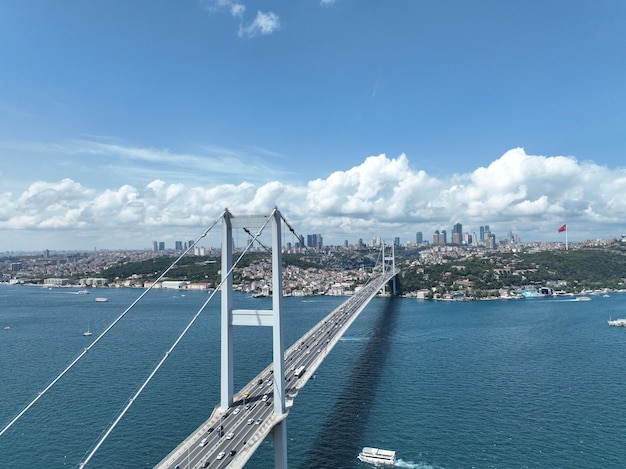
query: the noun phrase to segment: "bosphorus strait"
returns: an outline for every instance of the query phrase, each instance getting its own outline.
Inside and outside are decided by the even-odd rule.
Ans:
[[[398,298],[375,298],[343,337],[298,396],[287,420],[289,466],[293,468],[371,468],[355,458],[364,445],[396,450],[400,467],[453,469],[472,468],[620,468],[626,466],[626,410],[622,407],[626,381],[626,329],[607,326],[607,318],[624,316],[624,293],[582,302],[567,298],[458,302],[437,302]],[[0,439],[0,468],[76,468],[206,298],[207,292],[154,290]],[[0,286],[0,422],[3,426],[116,318],[142,291],[135,289],[97,289],[80,296],[67,288]],[[151,468],[204,420],[219,401],[219,301],[211,304],[89,464],[90,468]],[[239,389],[271,361],[271,333],[268,328],[235,328],[235,389]],[[288,346],[346,298],[318,296],[285,298],[285,342]],[[273,467],[272,442],[264,442],[246,467],[264,469]],[[270,300],[238,294],[235,301],[242,305],[261,305]],[[95,302],[96,295],[110,298],[106,303]],[[82,336],[89,327],[93,337]]]

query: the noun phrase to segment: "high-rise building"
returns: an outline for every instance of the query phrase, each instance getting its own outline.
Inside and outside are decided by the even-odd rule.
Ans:
[[[314,234],[312,235],[307,235],[307,247],[318,249],[321,249],[323,246],[322,234]]]
[[[443,245],[447,244],[447,235],[446,230],[435,230],[433,237],[433,244],[436,245]]]
[[[400,239],[399,237],[395,237],[394,240],[394,247],[400,247]]]
[[[153,241],[153,250],[154,252],[158,251],[158,243],[157,241]]]
[[[158,245],[158,250],[160,251],[164,251],[165,249],[165,243],[163,242],[159,242]]]
[[[300,235],[297,237],[298,241],[295,247],[298,248],[305,248],[304,235]]]
[[[416,244],[422,244],[423,242],[423,233],[420,231],[419,230],[416,234]]]
[[[463,242],[462,224],[461,223],[457,223],[453,226],[452,235],[452,243],[455,244],[462,244]]]
[[[175,241],[175,250],[179,251],[183,249],[183,246],[182,241]]]

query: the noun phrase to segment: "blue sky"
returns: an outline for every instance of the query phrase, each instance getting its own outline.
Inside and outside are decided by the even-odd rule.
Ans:
[[[487,223],[499,237],[511,229],[525,240],[560,240],[555,228],[568,222],[570,240],[614,237],[626,232],[626,4],[622,1],[366,1],[362,0],[236,1],[225,0],[41,1],[4,0],[0,6],[0,251],[51,249],[148,248],[153,240],[193,239],[227,207],[234,213],[267,213],[275,204],[301,233],[321,233],[328,244],[380,236],[411,241],[420,230],[428,240],[435,229],[450,229],[458,221],[470,232]]]

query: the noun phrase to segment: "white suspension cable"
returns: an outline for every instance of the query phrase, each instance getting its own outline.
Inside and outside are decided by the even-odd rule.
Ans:
[[[169,267],[124,311],[87,347],[55,378],[27,405],[7,424],[0,431],[0,437],[5,433],[44,395],[68,372],[83,358],[85,354],[95,346],[126,314],[160,281],[200,240],[206,236],[209,232],[219,221],[224,215],[224,211],[214,222],[211,226],[204,231]]]

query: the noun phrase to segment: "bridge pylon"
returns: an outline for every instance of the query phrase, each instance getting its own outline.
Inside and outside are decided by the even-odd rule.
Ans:
[[[274,414],[283,416],[286,412],[285,389],[284,348],[282,310],[282,241],[281,236],[282,216],[276,207],[270,215],[234,216],[226,209],[222,219],[222,247],[221,270],[222,275],[221,298],[221,368],[220,407],[224,411],[233,404],[233,326],[264,326],[273,328],[273,362]],[[262,228],[270,224],[272,235],[271,251],[272,255],[272,310],[255,310],[233,309],[233,277],[232,273],[233,257],[233,238],[232,233],[234,228]],[[275,463],[275,469],[287,469],[287,438],[286,419],[282,418],[273,428]]]
[[[381,254],[382,260],[382,272],[383,276],[389,271],[394,272],[396,271],[395,262],[395,250],[393,244],[389,246],[391,251],[391,255],[387,255],[387,247],[383,241],[382,246]],[[392,284],[392,290],[391,294],[395,296],[397,293],[397,289],[396,276],[394,275],[391,280]],[[386,294],[386,284],[384,284],[382,289],[384,297]]]

